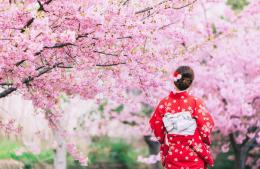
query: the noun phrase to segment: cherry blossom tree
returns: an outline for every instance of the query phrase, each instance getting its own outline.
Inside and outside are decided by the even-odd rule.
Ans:
[[[243,169],[247,164],[254,168],[259,168],[259,162],[255,154],[259,148],[259,106],[260,102],[259,97],[259,78],[258,74],[260,65],[258,52],[259,46],[257,42],[259,38],[259,11],[256,9],[260,2],[252,1],[244,10],[237,14],[226,8],[223,16],[218,19],[210,20],[209,16],[207,22],[211,27],[209,34],[209,42],[200,45],[193,53],[189,53],[183,58],[179,60],[180,65],[186,63],[191,65],[194,69],[197,75],[193,92],[202,97],[207,98],[207,104],[212,113],[215,118],[216,124],[216,132],[224,135],[224,143],[222,147],[223,152],[228,151],[229,145],[234,149],[235,157],[235,168]]]
[[[36,107],[41,108],[52,127],[58,127],[61,113],[59,106],[60,98],[62,94],[74,96],[79,95],[85,99],[96,99],[100,102],[103,98],[107,98],[117,103],[124,103],[127,107],[128,116],[136,118],[130,113],[140,109],[140,103],[150,104],[153,108],[161,97],[173,89],[173,84],[170,78],[170,73],[179,64],[191,64],[196,72],[197,78],[194,92],[208,99],[208,105],[216,120],[217,126],[216,131],[229,136],[232,144],[235,149],[237,161],[243,161],[237,165],[243,168],[245,164],[245,154],[259,143],[259,123],[257,119],[259,104],[258,84],[259,80],[257,74],[259,65],[257,52],[259,31],[259,13],[257,9],[258,1],[254,0],[239,13],[234,13],[223,1],[197,0],[160,0],[150,0],[146,1],[140,0],[109,1],[55,0],[2,0],[0,6],[0,84],[1,88],[0,99],[19,91],[26,99],[30,99]],[[137,90],[142,91],[138,97],[129,95],[127,91]],[[227,125],[223,126],[224,121]]]

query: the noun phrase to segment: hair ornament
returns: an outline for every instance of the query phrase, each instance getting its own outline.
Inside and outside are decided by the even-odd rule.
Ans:
[[[176,81],[182,78],[182,75],[178,72],[176,70],[173,74],[173,79],[175,83]]]

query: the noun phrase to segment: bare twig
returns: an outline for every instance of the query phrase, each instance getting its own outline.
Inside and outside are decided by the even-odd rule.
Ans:
[[[118,56],[118,54],[115,54],[103,52],[94,50],[93,52],[106,55],[114,56]]]
[[[127,64],[124,62],[120,62],[120,63],[106,64],[96,64],[96,66],[103,67],[118,66],[116,65]]]
[[[169,1],[170,0],[165,0],[151,7],[148,7],[144,9],[140,10],[134,13],[137,14],[143,13],[149,11],[157,7],[158,6],[159,6]]]
[[[181,6],[177,7],[172,7],[172,9],[176,9],[176,10],[184,8],[189,6],[195,3],[197,0],[195,0],[191,2],[186,4],[186,5]]]

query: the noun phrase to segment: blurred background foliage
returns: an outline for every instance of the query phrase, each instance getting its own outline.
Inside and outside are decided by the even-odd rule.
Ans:
[[[246,0],[227,0],[227,4],[230,5],[233,10],[242,10],[245,6],[249,4],[250,3]]]
[[[148,148],[139,143],[139,142],[131,144],[127,143],[125,140],[118,138],[110,138],[105,136],[103,137],[95,137],[92,139],[92,143],[88,148],[89,165],[87,168],[94,169],[133,169],[133,167],[136,169],[148,169],[147,165],[139,163],[137,159],[139,155],[148,156]],[[49,166],[53,163],[54,155],[54,150],[44,150],[39,154],[34,154],[27,152],[25,152],[19,155],[16,155],[16,151],[23,146],[18,142],[1,139],[0,142],[0,160],[11,159],[19,161],[24,163],[24,169],[32,169],[36,167],[33,166],[38,166],[37,168],[41,168],[40,165],[45,166]],[[234,161],[232,160],[232,156],[235,156],[231,148],[230,151],[226,153],[219,153],[217,157],[214,169],[229,169],[234,168]],[[67,163],[68,169],[87,169],[83,167],[69,155],[67,155]]]

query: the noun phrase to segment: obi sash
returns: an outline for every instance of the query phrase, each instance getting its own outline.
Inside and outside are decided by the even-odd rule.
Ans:
[[[175,114],[167,112],[162,119],[167,132],[167,134],[185,135],[193,135],[197,126],[196,121],[195,119],[191,117],[191,113],[188,111],[182,111],[184,112],[173,113]]]

